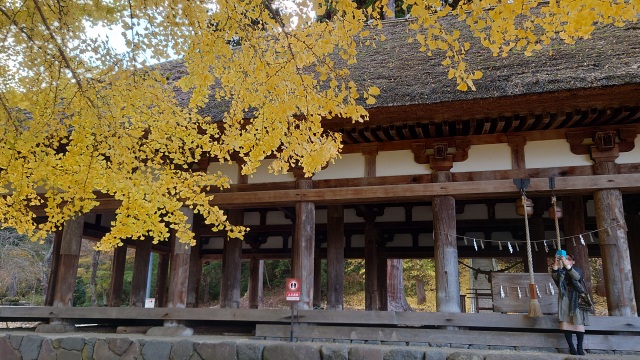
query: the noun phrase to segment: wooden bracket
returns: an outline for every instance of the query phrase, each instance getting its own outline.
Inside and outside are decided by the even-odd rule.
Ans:
[[[461,162],[468,159],[468,152],[471,146],[469,140],[452,140],[448,141],[432,142],[428,153],[427,150],[427,144],[424,142],[417,142],[412,144],[412,151],[414,155],[414,161],[419,164],[429,164],[433,171],[447,171],[451,169],[454,162]],[[449,149],[455,147],[456,151],[452,153],[450,153]]]
[[[634,141],[637,135],[635,128],[621,128],[614,130],[597,130],[589,131],[587,130],[567,132],[566,136],[572,153],[578,155],[590,155],[593,160],[597,162],[608,161],[615,161],[620,152],[628,152],[634,149],[635,145]],[[584,139],[592,139],[592,143],[584,143]]]

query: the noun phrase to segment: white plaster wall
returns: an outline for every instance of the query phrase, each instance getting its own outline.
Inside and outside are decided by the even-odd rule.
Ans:
[[[247,226],[256,225],[260,225],[260,216],[259,212],[244,212],[244,222],[243,224]]]
[[[527,142],[524,147],[526,167],[529,168],[557,167],[564,166],[578,166],[593,165],[589,155],[576,155],[571,153],[569,143],[563,139],[551,140]]]
[[[500,170],[508,170],[512,168],[511,157],[511,149],[508,144],[493,144],[489,145],[475,145],[470,147],[468,160],[461,162],[457,162],[453,164],[452,172],[466,172],[477,171]]]
[[[411,247],[413,243],[412,237],[411,234],[396,234],[393,240],[386,244],[386,246],[401,247]]]
[[[635,140],[635,146],[633,150],[629,152],[623,153],[621,153],[616,161],[617,164],[633,163],[640,162],[640,139],[638,136]]]
[[[260,248],[282,248],[283,241],[281,236],[269,236],[267,239],[266,243],[261,245]]]
[[[210,237],[208,243],[202,245],[203,250],[204,249],[222,249],[224,245],[224,241],[225,241],[223,237]]]
[[[462,214],[456,215],[456,219],[460,220],[477,219],[488,219],[488,210],[486,205],[482,204],[469,204],[466,205]]]
[[[249,175],[248,182],[249,184],[260,183],[264,183],[285,182],[294,181],[295,179],[294,174],[290,173],[275,175],[269,172],[268,167],[275,161],[271,159],[267,159],[262,161],[260,166],[257,168],[255,173]]]
[[[376,222],[387,222],[404,221],[405,219],[405,215],[404,208],[400,207],[386,207],[382,216],[376,218]]]
[[[398,151],[393,151],[379,152],[376,158],[376,176],[390,176],[403,175],[430,174],[432,171],[428,165],[421,164],[417,164],[414,160],[413,152],[410,150],[400,150]]]
[[[358,153],[352,154],[344,154],[332,164],[331,163],[324,169],[314,175],[313,180],[335,179],[346,178],[358,178],[364,176],[364,158],[362,154]]]
[[[350,209],[344,209],[344,222],[347,223],[360,223],[365,221],[364,219],[356,215],[356,213],[355,209],[348,208]]]
[[[213,162],[208,165],[207,172],[209,174],[215,174],[219,172],[228,177],[233,185],[238,183],[239,166],[235,163],[225,163]]]
[[[496,204],[495,209],[495,214],[497,219],[506,218],[516,218],[520,217],[516,212],[516,203],[517,199],[513,199],[513,203],[500,203]]]
[[[433,216],[432,207],[428,206],[416,206],[412,208],[412,217],[414,221],[431,221],[433,220]]]
[[[292,224],[291,220],[286,218],[284,212],[278,211],[269,211],[266,215],[266,224],[269,225],[273,225]]]

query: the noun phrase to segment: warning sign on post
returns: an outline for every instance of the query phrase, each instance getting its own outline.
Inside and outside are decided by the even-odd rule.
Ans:
[[[286,297],[286,301],[300,301],[301,288],[301,284],[300,279],[296,278],[287,278],[286,281],[286,291],[285,295]]]

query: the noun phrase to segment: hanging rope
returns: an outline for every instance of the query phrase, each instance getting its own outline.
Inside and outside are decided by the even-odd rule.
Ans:
[[[526,197],[525,192],[523,187],[521,190],[522,198],[521,196],[522,205],[524,208],[525,230],[528,263],[530,280],[529,289],[530,300],[529,307],[528,317],[539,317],[543,316],[541,307],[538,298],[537,287],[535,283],[533,266],[532,251],[531,246],[530,233],[528,221],[528,215],[526,205]]]
[[[561,244],[559,226],[559,219],[557,207],[557,203],[555,194],[553,194],[551,200],[554,211],[554,218],[555,226],[557,250],[561,250]]]

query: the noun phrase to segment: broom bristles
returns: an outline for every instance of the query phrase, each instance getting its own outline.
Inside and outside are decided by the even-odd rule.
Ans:
[[[538,299],[531,299],[529,304],[529,308],[528,317],[533,318],[542,317],[543,315],[540,303],[539,303]]]

